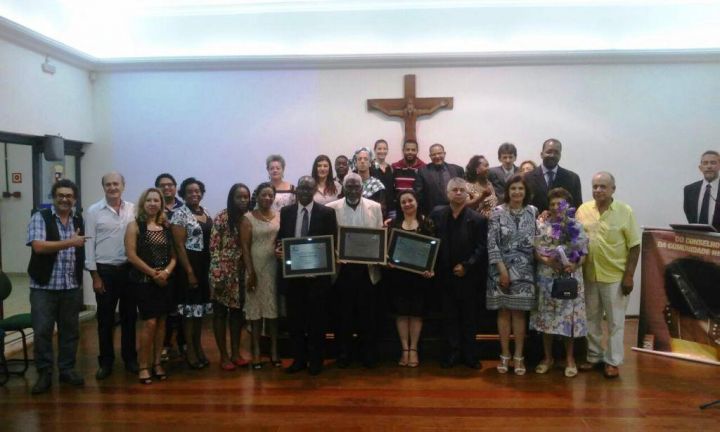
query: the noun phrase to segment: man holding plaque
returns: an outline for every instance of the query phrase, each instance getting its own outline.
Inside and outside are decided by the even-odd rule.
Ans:
[[[351,362],[353,332],[357,329],[357,333],[362,341],[363,354],[362,359],[363,365],[368,368],[376,367],[377,361],[376,328],[378,319],[377,312],[378,295],[377,284],[380,279],[380,272],[376,265],[343,263],[340,268],[336,284],[338,299],[337,311],[339,318],[337,336],[339,351],[337,364],[341,368],[347,368]],[[344,178],[343,185],[344,198],[327,204],[336,211],[338,225],[349,227],[382,228],[383,220],[380,204],[362,197],[362,179],[357,173],[350,173]]]
[[[456,177],[449,180],[446,188],[449,205],[439,206],[429,215],[436,228],[436,234],[441,240],[436,269],[437,280],[435,286],[441,293],[441,299],[448,349],[441,367],[450,368],[461,362],[473,369],[480,369],[475,338],[477,327],[477,314],[479,298],[485,293],[487,265],[487,242],[488,228],[487,219],[476,212],[466,208],[465,204],[468,194],[466,181],[462,178]]]
[[[323,363],[324,335],[326,329],[328,312],[328,296],[331,286],[331,276],[312,276],[286,279],[286,290],[287,312],[293,362],[286,373],[296,373],[309,367],[310,376],[321,373]],[[297,201],[295,204],[283,207],[280,213],[280,227],[277,239],[330,235],[337,235],[336,215],[333,210],[313,201],[317,186],[312,176],[304,176],[299,179],[295,192]],[[277,256],[282,258],[282,249],[277,249]]]

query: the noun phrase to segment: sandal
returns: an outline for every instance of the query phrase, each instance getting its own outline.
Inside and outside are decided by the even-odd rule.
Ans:
[[[571,378],[577,376],[578,372],[578,369],[576,365],[574,366],[566,366],[564,373],[565,377]]]
[[[512,357],[500,355],[500,362],[497,366],[496,368],[499,373],[504,374],[508,372],[509,368],[509,363]]]
[[[164,370],[162,369],[162,365],[158,363],[153,366],[153,370],[152,371],[154,376],[158,378],[161,381],[167,380],[168,377]]]
[[[138,370],[138,379],[140,383],[145,385],[152,384],[152,377],[150,373],[150,369],[148,368],[143,368]],[[147,371],[148,375],[147,377],[141,377],[140,375],[143,371]]]
[[[524,363],[524,357],[515,357],[513,358],[514,362],[514,373],[517,375],[523,375],[526,373],[526,369]]]
[[[232,364],[233,362],[235,366],[240,367],[247,367],[250,363],[250,361],[243,358],[239,358],[235,360],[232,360]]]
[[[542,362],[536,366],[535,371],[538,374],[544,374],[550,371],[552,368],[554,364],[554,360],[550,360],[549,362],[545,362],[545,361]]]
[[[251,368],[255,370],[259,370],[263,368],[263,364],[261,362],[255,363],[254,362],[251,364]]]
[[[282,361],[283,360],[278,359],[276,360],[271,360],[272,365],[277,368],[281,368],[283,366]]]
[[[417,368],[419,365],[419,360],[414,361],[410,361],[410,359],[408,359],[407,367],[413,368]],[[417,357],[417,349],[410,349],[407,351],[411,352],[415,352],[415,356]]]
[[[398,362],[398,366],[404,367],[408,366],[409,351],[411,350],[407,349],[403,349],[402,352],[401,356]]]

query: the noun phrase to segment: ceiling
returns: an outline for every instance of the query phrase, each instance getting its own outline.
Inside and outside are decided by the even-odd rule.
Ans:
[[[479,0],[356,0],[116,0],[0,0],[0,25],[56,45],[90,61],[109,62],[155,59],[195,58],[200,59],[276,56],[405,56],[439,54],[467,54],[669,50],[720,50],[720,1],[661,1],[519,0],[501,1]]]

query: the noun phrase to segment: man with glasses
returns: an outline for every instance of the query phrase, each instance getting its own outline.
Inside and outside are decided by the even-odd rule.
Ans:
[[[60,382],[78,386],[84,385],[84,378],[74,370],[79,338],[79,315],[82,304],[82,278],[85,240],[84,231],[84,222],[82,216],[76,213],[75,206],[78,190],[77,186],[70,180],[63,179],[56,182],[51,189],[54,204],[51,208],[38,211],[33,214],[29,223],[27,245],[31,247],[31,257],[28,269],[30,277],[30,301],[34,339],[34,355],[38,378],[31,391],[33,395],[46,392],[51,388],[54,356],[52,339],[56,323],[58,331],[58,354],[57,361]]]
[[[174,336],[178,347],[176,354],[180,355],[184,351],[185,341],[183,331],[181,331],[181,318],[177,311],[174,310],[168,314],[165,323],[166,328],[161,357],[162,361],[167,361],[171,358],[171,353],[175,354],[172,348],[172,342]],[[170,221],[174,212],[184,205],[183,201],[176,196],[177,190],[177,184],[175,178],[169,173],[160,173],[155,180],[155,187],[161,190],[164,200],[166,221]],[[180,301],[174,301],[175,305]]]

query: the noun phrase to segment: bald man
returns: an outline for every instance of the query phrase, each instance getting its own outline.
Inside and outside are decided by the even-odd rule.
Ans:
[[[633,279],[639,256],[641,239],[639,229],[630,206],[617,200],[613,196],[616,190],[615,177],[607,172],[599,172],[592,177],[592,190],[593,200],[583,204],[578,208],[576,216],[583,226],[589,238],[588,255],[583,267],[585,290],[588,334],[587,338],[588,344],[587,361],[579,366],[580,370],[590,370],[604,363],[604,377],[614,378],[619,376],[619,369],[624,357],[624,333],[625,313],[629,295],[633,289]],[[603,314],[607,317],[609,336],[606,350],[602,348],[602,326]]]
[[[127,371],[137,373],[138,369],[136,345],[136,336],[137,304],[129,288],[128,279],[129,268],[124,245],[124,238],[127,225],[134,219],[134,205],[122,199],[125,183],[124,177],[120,173],[112,172],[102,176],[101,182],[105,197],[88,208],[86,219],[86,256],[85,267],[91,273],[93,289],[96,295],[99,348],[99,367],[96,373],[96,379],[100,380],[108,377],[112,371],[114,360],[113,334],[115,322],[115,310],[119,303],[121,327],[121,353]]]

